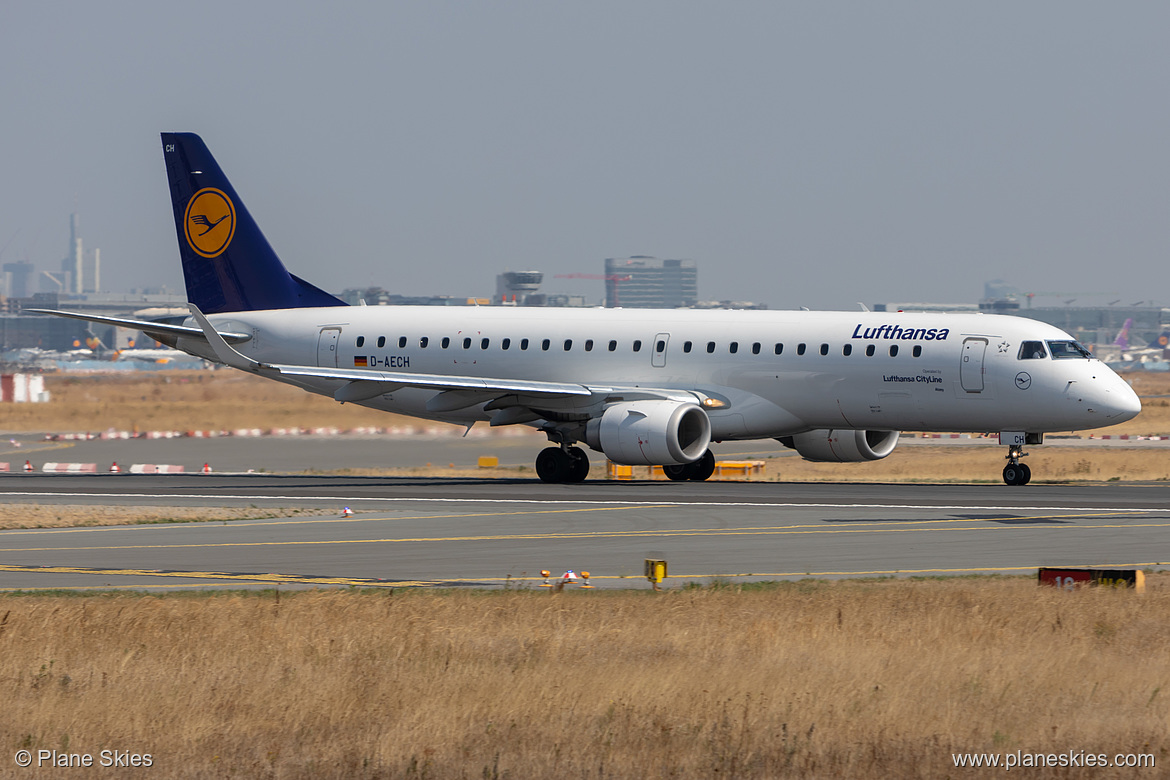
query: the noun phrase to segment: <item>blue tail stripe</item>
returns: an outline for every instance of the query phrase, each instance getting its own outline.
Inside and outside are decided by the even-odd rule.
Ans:
[[[188,298],[205,313],[347,305],[343,301],[289,273],[271,247],[200,137],[190,133],[163,133],[162,138],[178,241]]]

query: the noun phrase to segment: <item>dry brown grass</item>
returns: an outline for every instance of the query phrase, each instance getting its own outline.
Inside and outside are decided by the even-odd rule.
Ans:
[[[179,371],[106,374],[49,374],[44,379],[52,398],[48,404],[7,404],[2,429],[11,431],[76,432],[115,430],[231,430],[241,428],[306,427],[337,427],[386,426],[399,424],[408,419],[310,394],[298,388],[227,369],[212,371]]]
[[[364,426],[386,426],[408,423],[410,419],[337,402],[287,385],[226,369],[214,371],[179,372],[175,371],[85,375],[47,374],[46,387],[53,399],[47,404],[6,404],[2,429],[13,431],[75,432],[106,430],[230,430],[238,428],[309,427],[335,426],[343,429]],[[1170,375],[1139,373],[1126,375],[1144,401],[1144,412],[1133,421],[1098,432],[1170,436],[1170,399],[1148,397],[1170,394]]]
[[[793,583],[755,589],[681,589],[666,593],[423,592],[141,597],[0,597],[0,755],[7,764],[20,748],[92,753],[108,748],[151,753],[155,765],[142,777],[416,778],[535,777],[927,778],[990,775],[954,768],[951,753],[973,751],[1149,753],[1166,766],[1170,717],[1170,578],[1155,574],[1145,595],[1101,589],[1071,593],[1042,589],[1025,579]],[[1025,777],[1154,777],[1158,771],[1093,769],[1025,773]]]
[[[217,507],[172,507],[150,506],[83,505],[17,503],[0,505],[0,529],[39,528],[201,522],[337,514],[334,510],[297,508]]]

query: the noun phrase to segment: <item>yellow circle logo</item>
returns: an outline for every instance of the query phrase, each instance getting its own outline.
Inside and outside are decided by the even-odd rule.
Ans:
[[[227,249],[234,235],[236,220],[234,205],[225,193],[215,188],[205,188],[195,193],[189,202],[185,214],[184,227],[186,238],[191,248],[202,257],[211,258],[217,257]]]

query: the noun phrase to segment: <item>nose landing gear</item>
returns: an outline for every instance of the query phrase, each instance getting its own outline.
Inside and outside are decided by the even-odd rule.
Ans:
[[[1009,446],[1009,452],[1007,456],[1008,463],[1003,470],[1003,478],[1006,485],[1027,485],[1032,475],[1030,469],[1026,464],[1020,463],[1020,458],[1027,455],[1020,446]]]

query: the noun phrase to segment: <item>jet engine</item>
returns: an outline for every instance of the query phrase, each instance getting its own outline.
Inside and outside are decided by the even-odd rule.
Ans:
[[[590,420],[586,428],[586,443],[595,450],[602,451],[612,462],[628,465],[679,465],[693,462],[702,456],[710,444],[711,428],[710,421],[706,414],[696,403],[662,400],[644,400],[618,403],[607,407],[603,414]]]
[[[859,462],[877,460],[886,457],[894,450],[899,438],[899,431],[883,431],[821,429],[777,439],[785,446],[796,450],[805,460],[821,462]]]

